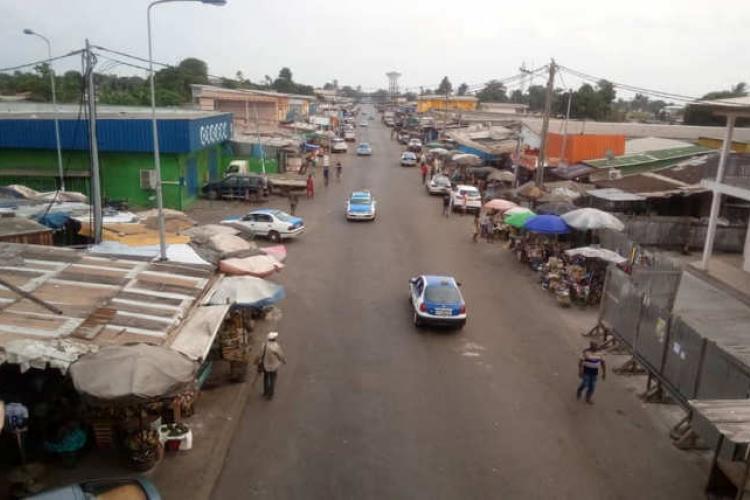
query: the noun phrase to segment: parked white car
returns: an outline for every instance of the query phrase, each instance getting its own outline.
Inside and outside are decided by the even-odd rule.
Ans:
[[[482,201],[480,192],[476,187],[467,185],[458,185],[451,193],[453,201],[453,210],[456,211],[463,210],[480,212],[482,205]]]
[[[437,174],[430,179],[426,182],[425,187],[427,191],[430,195],[437,195],[450,194],[452,188],[450,179],[446,176],[441,174]]]
[[[407,151],[402,153],[400,161],[401,166],[415,166],[417,163],[417,157],[413,152]]]
[[[344,139],[338,138],[334,138],[332,141],[332,152],[335,153],[345,153],[348,151],[348,147]]]
[[[275,242],[279,242],[285,239],[296,238],[304,232],[305,228],[304,223],[302,218],[290,215],[278,209],[257,209],[249,212],[244,216],[236,218],[228,218],[221,221],[221,224],[231,225],[248,231],[254,236],[263,236]]]
[[[344,140],[348,142],[352,142],[356,141],[356,135],[354,131],[346,131],[344,134]]]

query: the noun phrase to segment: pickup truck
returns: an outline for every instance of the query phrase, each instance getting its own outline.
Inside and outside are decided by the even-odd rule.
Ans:
[[[212,200],[223,199],[247,199],[252,198],[257,200],[262,196],[267,195],[267,184],[265,179],[259,175],[230,175],[218,181],[208,183],[202,187],[202,194]]]

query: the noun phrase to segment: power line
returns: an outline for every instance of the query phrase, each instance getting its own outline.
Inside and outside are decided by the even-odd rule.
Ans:
[[[25,68],[32,67],[42,64],[48,64],[54,61],[59,60],[75,55],[85,52],[81,49],[82,50],[76,50],[63,55],[51,58],[41,60],[12,67],[0,68],[0,72],[5,72],[14,71]]]

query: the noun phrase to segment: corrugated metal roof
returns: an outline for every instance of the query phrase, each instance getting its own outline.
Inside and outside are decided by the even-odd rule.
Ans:
[[[582,163],[598,168],[622,168],[633,167],[666,160],[676,160],[687,157],[702,154],[706,154],[716,152],[713,149],[697,145],[691,145],[686,147],[657,150],[648,151],[640,154],[629,154],[615,157],[611,159],[605,158],[593,160],[586,160]]]
[[[227,141],[232,138],[232,116],[227,113],[219,114],[214,113],[196,118],[191,117],[159,119],[157,123],[160,149],[163,153],[186,153],[199,150],[211,145]],[[129,117],[125,120],[121,117],[114,118],[100,118],[97,122],[98,143],[100,152],[153,152],[152,124],[150,119]],[[56,149],[53,119],[45,118],[15,118],[4,117],[0,122],[0,148],[13,149]],[[59,120],[62,149],[68,150],[85,150],[89,148],[88,131],[88,121],[72,118]]]
[[[213,282],[214,272],[204,266],[153,262],[145,260],[99,257],[72,249],[0,243],[0,272],[5,280],[62,311],[59,315],[34,302],[20,296],[8,288],[0,286],[0,355],[11,342],[22,340],[46,344],[68,339],[95,348],[102,345],[132,342],[145,342],[169,346],[180,336],[184,321],[192,315],[193,307]]]
[[[609,201],[646,201],[644,197],[623,191],[621,189],[609,188],[605,188],[588,191],[588,194],[595,197]]]

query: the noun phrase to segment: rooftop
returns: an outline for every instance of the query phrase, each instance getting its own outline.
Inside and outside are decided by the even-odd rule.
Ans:
[[[56,117],[62,119],[79,119],[79,106],[75,104],[57,104],[58,113],[55,113],[55,107],[49,103],[15,102],[0,102],[0,119],[52,119]],[[151,108],[140,106],[119,106],[97,105],[97,119],[151,119]],[[211,111],[203,111],[186,108],[162,108],[156,108],[157,118],[163,120],[187,120],[219,116],[227,113]]]
[[[6,360],[43,367],[49,364],[64,369],[81,354],[103,345],[145,342],[170,347],[196,359],[204,357],[222,318],[226,310],[198,311],[198,301],[215,280],[213,270],[205,266],[155,262],[133,258],[107,258],[65,248],[0,243],[0,274],[7,283],[34,297],[33,301],[7,286],[0,286],[0,364]],[[192,323],[207,317],[217,320],[199,330]]]
[[[672,160],[676,161],[685,158],[697,155],[713,153],[715,150],[703,146],[695,145],[688,146],[647,151],[636,154],[628,154],[615,157],[610,159],[606,158],[591,160],[585,160],[583,163],[596,168],[615,168],[622,169],[630,173],[643,169],[647,169],[653,164]]]
[[[475,102],[479,100],[473,96],[463,96],[451,95],[447,96],[438,94],[432,94],[430,95],[426,95],[418,96],[417,99],[419,101],[440,99],[444,100],[446,99],[450,101],[464,101]]]
[[[234,94],[240,96],[248,96],[253,95],[271,97],[287,98],[302,99],[312,101],[316,100],[315,96],[283,93],[268,90],[246,89],[230,89],[222,87],[210,85],[190,84],[194,94],[194,96],[196,91],[203,92],[213,92],[225,94]]]

